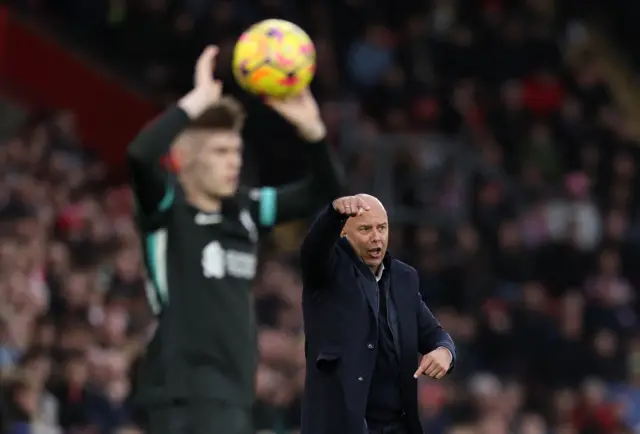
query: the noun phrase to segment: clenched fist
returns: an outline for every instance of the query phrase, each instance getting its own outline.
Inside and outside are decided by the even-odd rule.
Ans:
[[[362,215],[363,212],[371,210],[369,206],[359,194],[354,196],[347,196],[339,198],[333,201],[333,208],[339,213],[349,217]]]
[[[432,378],[439,379],[443,377],[447,373],[451,366],[452,360],[452,355],[449,350],[443,347],[440,347],[425,355],[424,355],[418,368],[414,374],[414,378],[417,378],[421,375],[426,375]]]

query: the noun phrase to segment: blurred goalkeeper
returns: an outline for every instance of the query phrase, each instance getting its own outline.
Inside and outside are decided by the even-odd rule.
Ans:
[[[196,63],[194,89],[138,135],[128,149],[133,188],[138,204],[137,219],[144,241],[145,260],[150,280],[147,295],[151,307],[158,317],[159,325],[142,362],[137,389],[137,401],[147,414],[150,434],[252,434],[251,409],[254,397],[254,379],[257,362],[256,327],[250,289],[256,272],[256,244],[261,230],[284,221],[306,217],[322,204],[341,195],[341,177],[325,137],[326,130],[315,101],[309,91],[292,99],[266,101],[272,108],[293,125],[306,143],[311,173],[306,180],[281,188],[241,189],[238,185],[242,160],[242,130],[244,115],[238,102],[222,95],[222,83],[213,77],[217,47],[208,47]],[[164,169],[161,162],[168,153],[175,164],[176,176]]]

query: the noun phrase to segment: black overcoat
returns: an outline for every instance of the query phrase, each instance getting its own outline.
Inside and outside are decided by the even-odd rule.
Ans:
[[[346,219],[329,206],[317,216],[302,244],[301,255],[303,278],[303,306],[305,334],[306,376],[302,415],[302,434],[361,434],[366,432],[365,413],[369,386],[376,358],[378,329],[377,324],[377,283],[372,273],[356,255],[346,240],[339,238]],[[450,350],[455,360],[455,345],[420,297],[418,275],[415,269],[387,254],[384,259],[385,272],[390,272],[390,297],[395,309],[390,321],[401,363],[401,386],[404,412],[410,434],[422,434],[417,405],[417,380],[412,377],[419,363],[419,354],[425,354],[441,346]]]

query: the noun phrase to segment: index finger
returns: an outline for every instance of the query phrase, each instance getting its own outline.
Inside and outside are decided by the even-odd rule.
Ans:
[[[422,359],[420,364],[418,368],[415,372],[414,374],[414,378],[418,378],[421,374],[422,376],[432,364],[432,359],[426,357]]]
[[[365,211],[369,211],[370,209],[369,205],[362,199],[360,198],[357,199],[357,204],[358,208],[364,209]]]
[[[355,211],[358,216],[361,216],[364,212],[368,210],[368,209],[365,204],[362,203],[358,201],[357,200],[354,204]]]

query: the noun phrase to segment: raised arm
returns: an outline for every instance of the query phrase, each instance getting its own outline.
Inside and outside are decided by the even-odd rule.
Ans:
[[[131,174],[133,190],[139,207],[143,214],[148,216],[158,211],[169,207],[173,199],[173,189],[168,183],[167,173],[162,165],[162,159],[169,151],[174,140],[189,123],[189,118],[185,112],[177,106],[173,106],[165,111],[158,119],[142,130],[130,144],[127,150],[127,160]]]
[[[213,78],[216,56],[218,51],[217,47],[207,47],[197,61],[194,80],[194,89],[184,96],[177,105],[168,109],[154,122],[142,130],[136,138],[132,141],[127,150],[127,158],[132,178],[133,189],[139,207],[144,215],[150,215],[171,205],[173,197],[173,189],[167,185],[167,175],[161,163],[162,158],[170,151],[172,145],[183,129],[187,127],[191,119],[196,119],[207,109],[218,102],[221,96],[222,88],[221,83]]]
[[[369,206],[358,196],[346,196],[335,200],[321,211],[310,227],[302,243],[301,250],[301,264],[304,274],[315,279],[322,279],[331,274],[335,259],[335,253],[334,246],[340,237],[341,232],[348,218],[368,210]]]
[[[324,204],[344,194],[344,176],[342,168],[334,152],[326,140],[326,129],[319,112],[317,104],[310,91],[306,90],[301,94],[292,98],[267,100],[267,104],[295,127],[306,143],[305,153],[310,173],[306,178],[301,181],[278,188],[266,187],[260,190],[260,219],[262,226],[270,226],[283,222],[308,217]]]
[[[322,205],[342,195],[344,188],[342,167],[338,162],[337,157],[326,140],[322,140],[307,144],[306,154],[310,173],[307,177],[300,181],[277,188],[267,187],[260,188],[260,221],[263,226],[270,226],[292,220],[308,217],[318,210]]]

